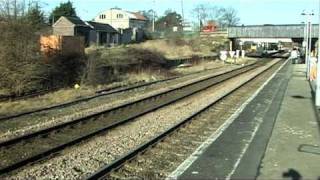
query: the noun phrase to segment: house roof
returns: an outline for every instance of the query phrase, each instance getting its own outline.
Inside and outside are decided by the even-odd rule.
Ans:
[[[94,30],[99,31],[110,32],[114,33],[118,33],[118,31],[108,24],[105,24],[91,21],[87,21],[87,22]]]
[[[77,26],[89,26],[87,24],[78,17],[71,17],[61,16],[64,17],[72,23],[76,25]]]
[[[58,26],[61,21],[65,21],[66,20],[70,22],[71,23],[76,26],[89,27],[87,24],[78,17],[73,17],[61,16],[53,25],[53,27]]]
[[[148,19],[144,16],[141,14],[137,12],[128,12],[134,15],[135,17],[135,19],[140,20],[147,21]]]

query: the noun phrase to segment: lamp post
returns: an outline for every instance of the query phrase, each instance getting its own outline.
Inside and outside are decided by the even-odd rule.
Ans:
[[[301,22],[301,24],[302,24],[304,28],[303,37],[303,41],[302,46],[304,50],[304,53],[303,51],[305,57],[306,55],[306,51],[307,37],[307,27],[306,22]]]
[[[306,74],[308,81],[310,78],[310,65],[311,49],[312,33],[311,15],[312,17],[314,14],[312,11],[311,13],[303,11],[300,15],[307,16],[306,21],[306,47],[305,58],[305,62],[307,66],[307,74]]]
[[[318,14],[319,18],[318,31],[318,49],[317,53],[318,53],[317,65],[317,69],[316,84],[316,97],[315,104],[316,102],[316,107],[319,107],[320,105],[320,0],[319,1],[319,10]]]

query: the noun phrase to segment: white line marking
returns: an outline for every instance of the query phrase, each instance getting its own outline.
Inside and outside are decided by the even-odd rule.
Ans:
[[[246,101],[242,104],[232,116],[222,125],[203,143],[184,161],[181,165],[166,178],[167,180],[176,179],[180,176],[192,165],[194,161],[196,161],[211,144],[226,130],[241,113],[248,104],[259,94],[262,90],[275,76],[288,62],[290,60],[286,60],[286,61],[260,88]],[[257,127],[256,127],[250,140],[246,145],[242,151],[233,168],[226,178],[226,179],[230,179],[230,178],[233,174],[238,166],[243,156],[247,150],[255,135],[260,126],[261,122],[260,123]]]

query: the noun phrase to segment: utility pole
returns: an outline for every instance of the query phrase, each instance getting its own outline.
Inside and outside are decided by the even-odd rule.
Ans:
[[[318,14],[319,18],[318,23],[318,49],[317,53],[318,53],[317,65],[317,69],[316,84],[316,98],[315,103],[316,101],[316,107],[320,107],[320,0],[319,1],[319,10]]]

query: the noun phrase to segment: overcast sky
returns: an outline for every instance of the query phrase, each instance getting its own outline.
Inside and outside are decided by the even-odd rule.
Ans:
[[[191,11],[198,4],[210,4],[211,6],[232,7],[238,11],[238,15],[241,20],[241,24],[249,25],[262,24],[294,24],[301,23],[305,18],[300,15],[303,10],[312,11],[313,9],[315,13],[318,13],[319,0],[184,0],[185,17],[190,21],[194,21]],[[153,0],[71,0],[76,8],[78,16],[85,20],[91,20],[101,11],[116,7],[131,11],[148,10],[153,8]],[[181,13],[181,0],[155,0],[155,10],[160,15],[162,15],[166,9],[171,9]],[[64,2],[68,0],[42,0],[43,4],[42,5],[46,11],[48,13],[61,2]],[[317,23],[318,21],[318,17],[314,17],[312,22]]]

